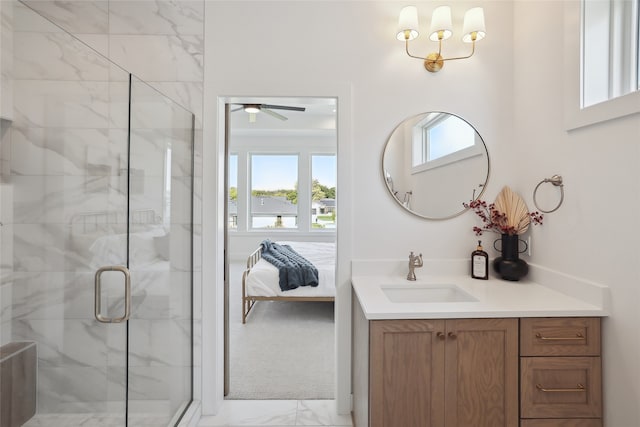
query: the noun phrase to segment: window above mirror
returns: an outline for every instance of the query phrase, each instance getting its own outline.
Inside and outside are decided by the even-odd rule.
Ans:
[[[456,116],[440,112],[434,112],[429,114],[413,126],[412,151],[412,173],[417,173],[456,162],[477,155],[482,155],[483,145],[474,129],[465,121]]]
[[[583,108],[638,91],[640,84],[639,28],[639,2],[634,0],[582,0],[582,80],[581,107]]]

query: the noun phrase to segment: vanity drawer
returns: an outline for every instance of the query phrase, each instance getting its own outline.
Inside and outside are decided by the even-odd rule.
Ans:
[[[602,414],[601,383],[601,357],[521,357],[521,418],[601,418]]]
[[[600,356],[600,318],[522,318],[520,325],[520,334],[521,356]]]
[[[601,419],[532,419],[528,420],[521,420],[520,427],[602,427],[603,425]]]

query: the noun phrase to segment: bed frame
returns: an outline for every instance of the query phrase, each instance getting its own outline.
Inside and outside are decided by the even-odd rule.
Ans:
[[[293,297],[279,296],[274,297],[256,296],[251,296],[247,295],[246,286],[246,281],[249,274],[254,265],[262,258],[262,246],[260,245],[247,259],[247,267],[242,276],[242,323],[245,324],[248,314],[257,301],[288,301],[311,302],[331,302],[335,301],[335,297],[311,297],[297,296]]]

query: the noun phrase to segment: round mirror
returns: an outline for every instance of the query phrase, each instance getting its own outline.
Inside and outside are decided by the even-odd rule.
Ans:
[[[465,211],[463,204],[480,197],[483,192],[489,176],[489,158],[487,148],[478,132],[466,121],[455,115],[443,112],[427,112],[406,119],[395,128],[385,146],[382,161],[383,174],[388,190],[398,203],[411,213],[427,219],[444,219],[453,217]]]

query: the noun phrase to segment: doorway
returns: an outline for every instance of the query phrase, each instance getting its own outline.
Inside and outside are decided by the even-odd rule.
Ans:
[[[246,316],[246,323],[242,323],[243,276],[247,268],[247,258],[266,238],[276,242],[286,242],[299,251],[311,250],[332,245],[334,267],[336,258],[335,246],[338,218],[336,202],[337,158],[336,98],[295,97],[279,98],[237,97],[227,99],[225,149],[226,180],[225,273],[225,395],[230,399],[333,399],[335,387],[335,327],[333,302],[324,300],[299,301],[283,300],[258,301]],[[335,270],[332,279],[335,287]]]

